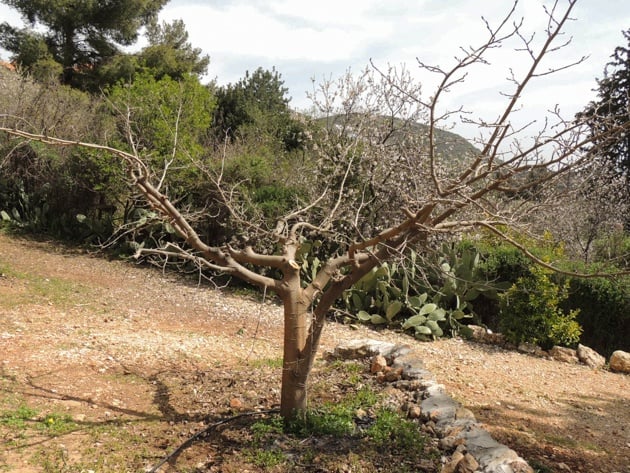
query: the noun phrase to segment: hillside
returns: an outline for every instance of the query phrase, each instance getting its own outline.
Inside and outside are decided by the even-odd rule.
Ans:
[[[479,150],[474,147],[469,141],[460,135],[449,131],[435,128],[435,149],[436,155],[442,158],[444,163],[452,161],[459,162],[478,154]],[[390,124],[390,119],[386,117],[379,117],[377,123],[378,126],[386,127],[391,125],[395,130],[392,134],[387,136],[387,141],[394,142],[403,136],[403,132],[419,142],[428,142],[429,126],[422,123],[410,123],[404,124],[402,120],[398,119],[394,119],[392,124]],[[332,128],[348,121],[347,117],[337,116],[326,118],[322,118],[315,121],[320,126]]]

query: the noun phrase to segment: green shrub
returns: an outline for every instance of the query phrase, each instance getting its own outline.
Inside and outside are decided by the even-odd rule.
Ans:
[[[554,345],[570,346],[575,344],[579,341],[582,329],[576,320],[579,310],[571,310],[565,313],[560,307],[560,303],[567,298],[568,284],[559,286],[552,281],[549,272],[534,265],[530,270],[530,275],[519,277],[515,284],[502,296],[500,305],[501,313],[500,328],[508,341],[515,344],[526,342],[533,343],[547,349]]]
[[[286,186],[282,184],[273,183],[275,184],[264,185],[253,190],[252,197],[254,202],[260,209],[266,217],[276,218],[283,215],[296,206],[297,202],[297,196],[301,195],[300,189]]]
[[[584,332],[581,338],[582,343],[596,350],[607,357],[615,350],[630,351],[630,300],[630,277],[618,278],[572,278],[568,279],[569,289],[567,299],[560,304],[565,311],[579,309],[577,320],[583,328]]]
[[[308,410],[302,419],[295,420],[289,429],[292,432],[305,437],[311,435],[321,436],[322,435],[330,435],[336,437],[340,437],[353,434],[355,429],[354,418],[354,412],[343,406],[329,405],[321,409]]]
[[[2,219],[14,226],[35,233],[43,233],[66,239],[81,241],[95,241],[107,239],[113,232],[116,204],[127,192],[122,176],[122,168],[94,151],[79,149],[56,150],[33,144],[23,146],[9,155],[6,165],[0,172],[0,211]]]
[[[514,283],[521,277],[528,275],[532,262],[528,257],[515,247],[503,242],[502,243],[489,245],[482,243],[477,246],[482,255],[482,261],[479,263],[480,269],[489,280],[499,280]]]

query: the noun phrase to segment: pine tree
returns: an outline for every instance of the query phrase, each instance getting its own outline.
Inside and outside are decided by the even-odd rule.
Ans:
[[[43,61],[53,60],[61,65],[62,72],[61,77],[64,84],[85,87],[85,80],[102,61],[119,53],[119,46],[128,46],[136,41],[141,27],[150,23],[168,0],[99,0],[93,1],[71,0],[1,0],[6,4],[20,12],[29,27],[21,29],[16,28],[5,22],[0,25],[0,45],[13,54],[13,59],[25,69],[36,68]],[[38,32],[43,26],[43,32]]]
[[[186,74],[190,73],[200,76],[206,73],[209,63],[209,55],[202,55],[201,49],[192,47],[188,40],[188,33],[182,20],[176,20],[169,24],[165,22],[161,24],[154,21],[147,26],[146,36],[149,42],[149,46],[145,47],[140,54],[140,60],[143,65],[152,71],[157,80],[166,75],[174,79],[181,79]]]
[[[300,139],[302,132],[302,125],[293,118],[289,107],[290,97],[279,72],[274,68],[270,71],[259,67],[252,73],[246,71],[245,77],[234,84],[230,84],[217,90],[217,109],[215,110],[214,125],[216,138],[222,139],[227,134],[230,138],[241,137],[251,131],[271,138],[281,144],[287,150],[297,149],[301,146]]]
[[[618,46],[613,53],[611,62],[608,63],[605,69],[603,78],[598,80],[597,101],[591,102],[586,109],[580,116],[586,118],[594,136],[600,137],[592,143],[599,148],[598,153],[607,163],[617,176],[622,175],[630,182],[630,134],[626,133],[612,139],[608,137],[605,132],[614,127],[630,122],[630,29],[622,33],[628,42],[628,47]]]

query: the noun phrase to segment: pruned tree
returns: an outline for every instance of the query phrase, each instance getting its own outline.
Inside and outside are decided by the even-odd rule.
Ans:
[[[618,256],[619,264],[630,255],[618,254],[621,248],[614,248],[616,240],[624,236],[624,224],[627,224],[630,211],[630,191],[625,176],[619,175],[606,163],[593,162],[587,166],[564,177],[559,184],[564,191],[555,198],[555,207],[539,215],[537,224],[542,228],[552,228],[555,237],[563,242],[568,255],[573,258],[582,260],[585,264],[596,262],[600,259],[614,261],[614,255]],[[608,253],[602,259],[602,253]]]
[[[587,166],[597,151],[597,140],[583,121],[565,120],[556,111],[525,142],[517,140],[526,130],[512,126],[511,119],[523,100],[530,83],[554,72],[541,66],[541,61],[566,46],[560,35],[577,0],[557,1],[547,11],[547,26],[539,40],[525,34],[522,21],[515,21],[515,5],[496,27],[486,22],[488,39],[479,46],[462,49],[453,66],[447,69],[418,62],[418,67],[439,77],[439,86],[427,99],[406,71],[374,69],[358,78],[347,76],[335,83],[325,83],[312,95],[323,127],[313,134],[311,145],[316,155],[314,177],[304,177],[308,198],[297,199],[293,209],[271,223],[248,213],[237,184],[226,189],[221,168],[215,173],[208,173],[235,222],[248,232],[246,237],[213,247],[202,240],[198,232],[158,185],[159,179],[143,154],[100,145],[53,138],[40,132],[5,125],[0,129],[14,136],[58,146],[80,146],[110,153],[126,162],[131,181],[155,210],[178,232],[182,243],[139,252],[144,255],[189,260],[203,268],[227,274],[276,293],[284,305],[284,350],[280,412],[286,419],[301,414],[307,407],[307,384],[330,307],[345,291],[383,261],[399,256],[412,246],[420,253],[429,251],[437,238],[473,229],[484,229],[508,241],[535,260],[535,256],[513,236],[515,231],[534,232],[533,215],[551,205],[564,188],[556,184],[563,176]],[[521,76],[512,75],[503,111],[495,120],[465,120],[479,128],[478,151],[453,163],[436,146],[441,123],[461,117],[462,111],[442,108],[443,96],[464,83],[468,71],[477,64],[486,62],[490,51],[514,40],[526,66]],[[320,269],[306,279],[301,272],[299,253],[306,240],[323,240]],[[608,136],[628,132],[628,124],[613,124],[603,132]],[[374,209],[385,198],[392,203],[375,219]],[[409,133],[419,119],[426,123],[425,134]],[[552,268],[551,262],[537,260],[539,264]]]

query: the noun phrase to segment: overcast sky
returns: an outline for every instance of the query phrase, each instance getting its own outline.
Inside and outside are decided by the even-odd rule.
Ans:
[[[297,0],[171,0],[159,15],[163,21],[182,19],[186,25],[192,44],[211,56],[208,79],[215,79],[220,84],[235,82],[248,70],[252,71],[260,66],[267,69],[274,67],[281,73],[292,99],[291,106],[298,109],[308,109],[306,90],[312,90],[312,79],[337,78],[349,69],[358,72],[372,59],[378,66],[406,64],[408,68],[418,72],[426,94],[430,95],[432,79],[417,70],[416,59],[448,68],[459,46],[479,45],[486,36],[482,16],[495,25],[513,4],[510,0]],[[630,28],[630,2],[626,0],[578,0],[572,16],[576,19],[565,29],[567,39],[572,37],[572,44],[554,57],[548,65],[561,65],[589,55],[585,62],[555,76],[540,79],[529,92],[523,115],[534,117],[557,103],[569,115],[580,109],[594,97],[595,77],[602,77],[604,68],[616,46],[625,45],[621,31]],[[505,47],[491,57],[492,65],[472,70],[469,79],[448,97],[450,107],[462,103],[477,116],[490,119],[499,113],[503,100],[499,92],[510,92],[505,80],[510,67],[517,70],[525,64],[525,57]],[[540,31],[546,24],[543,6],[552,2],[541,0],[522,0],[517,17],[524,17],[526,32]],[[13,22],[20,18],[4,5],[0,5],[0,18]]]

